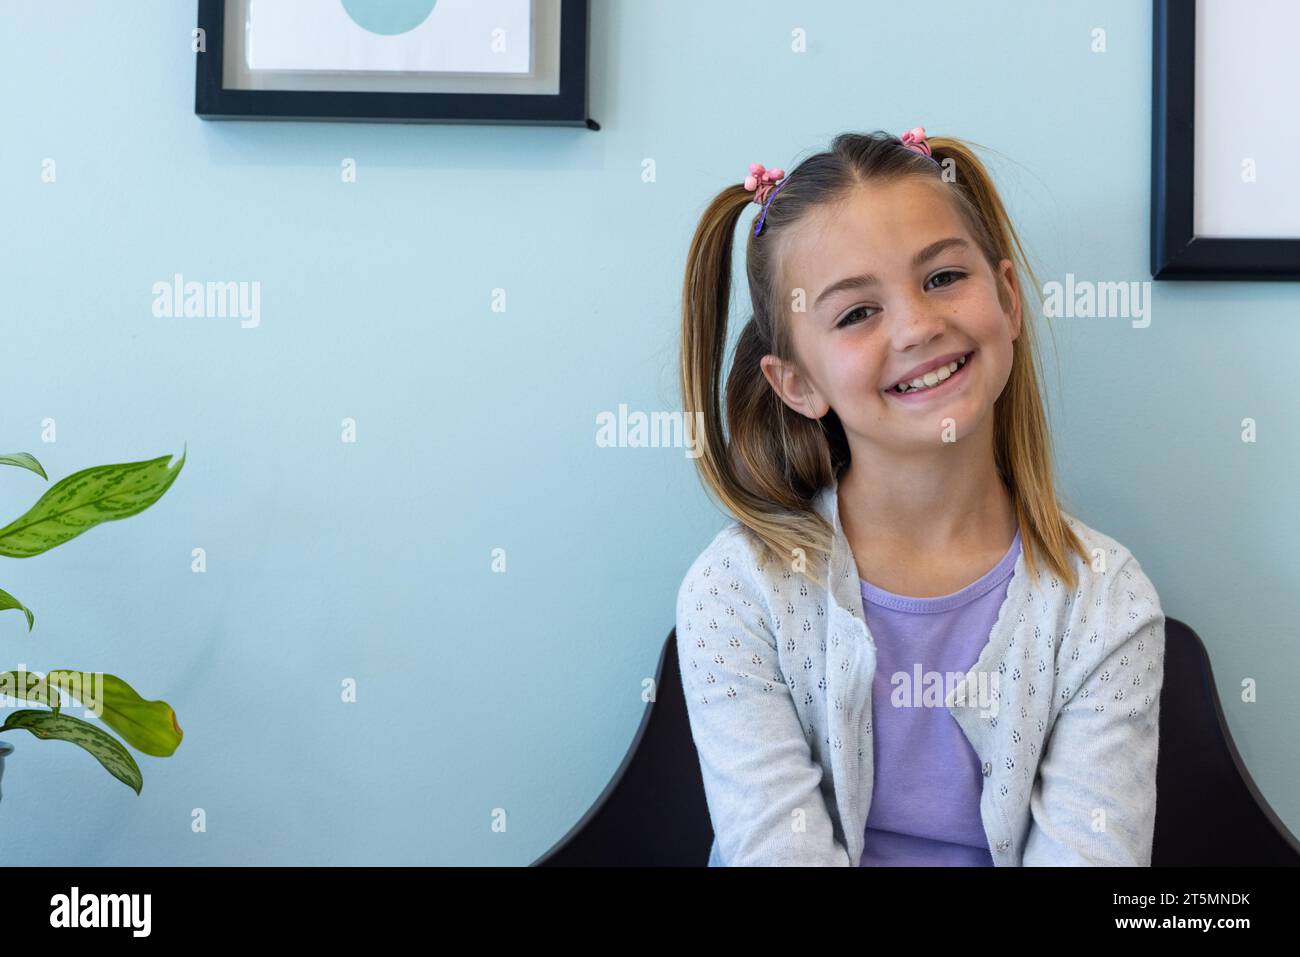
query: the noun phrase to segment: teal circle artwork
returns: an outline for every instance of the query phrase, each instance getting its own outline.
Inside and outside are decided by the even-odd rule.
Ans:
[[[397,35],[411,31],[422,24],[432,12],[437,0],[341,0],[344,10],[357,25],[370,32],[383,35]]]

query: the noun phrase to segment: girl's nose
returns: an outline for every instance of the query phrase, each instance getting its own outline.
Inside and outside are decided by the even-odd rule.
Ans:
[[[921,299],[912,299],[902,302],[894,311],[894,321],[891,330],[894,347],[901,351],[917,345],[923,346],[943,333],[947,326],[947,320],[933,304]]]

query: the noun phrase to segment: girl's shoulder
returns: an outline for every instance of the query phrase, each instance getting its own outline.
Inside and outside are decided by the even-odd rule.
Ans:
[[[1116,574],[1122,570],[1131,576],[1135,570],[1140,572],[1140,564],[1132,552],[1117,539],[1085,523],[1077,517],[1063,511],[1062,515],[1067,525],[1078,537],[1087,555],[1086,559],[1071,550],[1070,556],[1080,587],[1105,590],[1112,588],[1117,578],[1126,577]]]
[[[1165,617],[1157,591],[1134,554],[1116,539],[1066,514],[1066,521],[1079,537],[1090,558],[1073,557],[1080,585],[1073,595],[1063,596],[1067,601],[1054,605],[1059,615],[1057,637],[1058,683],[1063,690],[1057,705],[1069,710],[1088,698],[1084,711],[1100,714],[1110,702],[1124,702],[1118,713],[1135,717],[1159,695],[1165,643]],[[1134,693],[1141,687],[1144,692],[1141,705]]]
[[[688,677],[687,661],[693,670],[701,665],[694,655],[710,651],[721,657],[724,650],[717,642],[720,634],[725,633],[731,643],[742,640],[741,635],[770,636],[769,619],[770,611],[765,600],[766,588],[757,575],[757,567],[751,556],[746,553],[746,541],[737,522],[731,521],[719,531],[694,560],[682,579],[676,595],[675,631],[684,682]],[[775,640],[764,636],[764,646],[754,652],[775,650]]]
[[[753,572],[758,572],[757,551],[753,534],[744,526],[734,519],[728,521],[715,535],[692,562],[684,578],[684,582],[711,574],[715,568]]]
[[[678,606],[683,609],[688,598],[698,601],[702,592],[716,599],[725,596],[748,607],[767,608],[767,597],[773,590],[772,575],[778,571],[764,556],[761,544],[752,531],[732,518],[723,526],[692,562],[682,579],[678,592]]]
[[[1157,591],[1134,554],[1115,538],[1063,512],[1066,522],[1079,538],[1088,556],[1087,560],[1072,552],[1071,557],[1078,584],[1073,595],[1058,595],[1061,601],[1047,603],[1058,610],[1063,630],[1058,655],[1096,663],[1107,653],[1131,640],[1142,643],[1140,634],[1156,624],[1162,630],[1164,616]],[[1061,586],[1053,577],[1047,584]]]

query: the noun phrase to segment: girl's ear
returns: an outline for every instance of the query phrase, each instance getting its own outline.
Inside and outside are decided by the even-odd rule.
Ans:
[[[1017,277],[1014,265],[1010,259],[1002,259],[999,265],[999,283],[1006,289],[1010,304],[1010,312],[1011,336],[1012,340],[1018,338],[1021,330],[1021,298],[1018,293]]]
[[[769,354],[760,359],[760,366],[765,377],[775,392],[788,407],[811,419],[821,419],[829,409],[829,404],[822,399],[813,385],[794,365]]]

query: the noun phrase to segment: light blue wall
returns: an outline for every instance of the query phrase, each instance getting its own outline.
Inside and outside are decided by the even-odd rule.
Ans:
[[[0,275],[4,292],[2,450],[36,453],[54,480],[87,466],[190,451],[184,472],[159,505],[29,561],[0,560],[0,583],[34,608],[38,627],[29,637],[18,612],[0,614],[0,663],[110,671],[175,706],[187,736],[173,758],[138,757],[146,782],[139,798],[74,747],[13,732],[0,809],[0,862],[57,864],[525,864],[576,822],[617,767],[642,714],[641,690],[671,626],[680,576],[722,523],[681,448],[597,448],[594,417],[603,410],[675,410],[679,288],[688,240],[703,205],[753,161],[788,168],[843,129],[926,129],[995,147],[994,168],[1042,279],[1147,280],[1151,28],[1149,3],[819,3],[594,0],[592,19],[592,113],[604,129],[202,122],[193,115],[192,3],[5,0],[0,43]],[[1193,624],[1210,648],[1229,723],[1264,795],[1300,831],[1300,791],[1292,741],[1300,698],[1296,637],[1298,428],[1292,355],[1300,344],[1300,287],[1279,283],[1157,284],[1149,329],[1119,319],[1059,321],[1043,342],[1062,488],[1077,515],[1131,547],[1158,588],[1167,613]],[[261,282],[261,324],[154,318],[151,286],[179,272],[192,279]],[[0,470],[4,516],[19,515],[45,488],[35,475]],[[1243,678],[1259,681],[1259,703],[1238,700]],[[1258,443],[1240,441],[1242,418],[1258,420]],[[339,181],[344,157],[360,164],[355,185]],[[359,682],[358,703],[339,702],[345,678]],[[207,574],[190,572],[194,547],[208,552]],[[339,440],[344,417],[357,419],[358,442]],[[793,29],[807,30],[808,53],[790,52]],[[1092,28],[1106,29],[1107,53],[1091,53]],[[495,547],[507,549],[507,574],[490,571]],[[44,159],[57,161],[57,183],[39,181]],[[191,833],[193,809],[206,811],[207,833]],[[496,288],[507,290],[507,312],[491,311]],[[45,419],[57,422],[57,443],[40,439]],[[492,831],[495,808],[508,813],[507,832]]]

